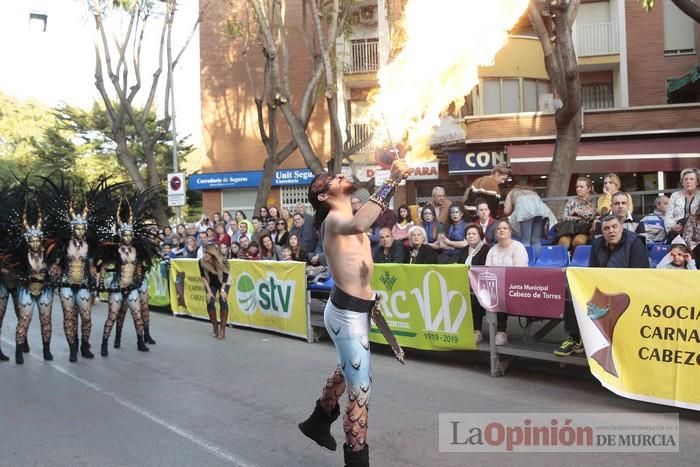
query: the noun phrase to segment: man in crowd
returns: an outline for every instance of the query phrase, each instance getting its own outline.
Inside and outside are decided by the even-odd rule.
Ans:
[[[648,251],[644,241],[641,237],[625,228],[621,219],[612,213],[603,217],[601,222],[602,228],[602,236],[594,239],[591,252],[589,267],[632,268],[649,268]],[[567,304],[564,315],[564,326],[569,336],[553,354],[559,356],[567,356],[573,353],[582,353],[584,350],[574,310]],[[627,203],[627,194],[621,196]],[[613,199],[613,211],[614,205],[615,195]]]
[[[264,234],[270,234],[264,227],[261,218],[257,216],[253,216],[252,221],[254,231],[250,237],[251,242],[259,242],[259,238]]]
[[[660,195],[655,200],[655,208],[653,212],[643,217],[640,222],[644,225],[647,243],[665,243],[667,238],[667,233],[665,227],[664,217],[669,203],[669,198],[665,195]]]
[[[445,189],[440,186],[435,186],[432,191],[431,201],[429,204],[433,209],[435,213],[435,217],[442,226],[449,218],[449,209],[452,203],[446,196]]]
[[[315,229],[313,225],[313,221],[308,222],[303,213],[297,212],[293,216],[293,226],[290,231],[290,235],[297,235],[298,238],[303,249],[310,253],[314,252],[316,250],[317,242],[317,237]]]
[[[373,253],[373,261],[376,263],[404,263],[405,250],[402,242],[393,238],[392,231],[389,227],[382,227],[379,232],[379,242]]]
[[[641,235],[645,233],[645,227],[643,223],[641,223],[641,216],[632,215],[629,211],[629,195],[625,192],[616,192],[611,199],[611,213],[619,218],[622,224],[623,228],[631,232]],[[602,232],[602,217],[595,221],[594,235],[597,239],[601,236]]]
[[[357,196],[353,195],[351,198],[351,206],[353,214],[353,215],[359,210],[362,205],[363,204],[361,199]]]
[[[491,215],[491,211],[487,201],[482,198],[478,198],[475,203],[477,218],[474,222],[481,226],[484,236],[485,243],[488,245],[492,245],[495,241],[494,232],[495,219]]]

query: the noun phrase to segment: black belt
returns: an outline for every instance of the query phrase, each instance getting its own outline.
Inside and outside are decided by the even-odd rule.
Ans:
[[[362,313],[369,313],[374,306],[375,300],[366,300],[355,297],[345,292],[334,285],[330,294],[330,301],[337,307],[341,309]]]

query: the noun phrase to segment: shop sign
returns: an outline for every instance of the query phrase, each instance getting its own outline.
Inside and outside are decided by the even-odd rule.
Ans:
[[[201,190],[222,189],[259,187],[262,183],[263,175],[263,171],[242,171],[238,172],[231,172],[199,174],[189,176],[189,188],[192,190]],[[312,172],[307,168],[301,169],[284,169],[276,171],[275,176],[272,182],[272,186],[286,186],[309,185],[314,176]]]
[[[463,151],[448,151],[448,166],[450,175],[470,174],[479,173],[487,173],[491,171],[496,164],[507,161],[503,150],[493,150],[489,151],[473,151],[469,152]]]

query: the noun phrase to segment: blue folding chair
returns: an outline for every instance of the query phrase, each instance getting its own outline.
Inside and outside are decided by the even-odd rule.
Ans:
[[[588,267],[590,262],[592,247],[591,245],[579,245],[574,251],[571,260],[570,266],[577,267]]]
[[[650,257],[650,264],[652,268],[656,268],[656,267],[661,260],[669,252],[672,245],[662,244],[654,244],[651,245],[649,257]]]
[[[552,268],[568,266],[569,260],[568,251],[566,247],[559,245],[548,245],[542,247],[533,267],[548,267]]]
[[[327,275],[321,274],[315,280],[308,283],[307,289],[311,291],[324,292],[330,292],[334,285],[334,280],[330,274]]]
[[[528,255],[528,266],[532,266],[535,264],[536,258],[533,247],[530,245],[524,245]]]

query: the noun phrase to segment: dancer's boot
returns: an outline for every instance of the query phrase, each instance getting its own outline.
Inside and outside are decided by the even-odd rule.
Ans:
[[[320,404],[320,400],[317,400],[315,407],[311,415],[304,421],[298,424],[299,428],[303,434],[313,440],[321,446],[333,451],[337,449],[337,444],[330,431],[330,426],[338,417],[340,413],[339,405],[337,403],[329,416],[325,411]]]
[[[101,356],[105,357],[108,356],[108,338],[105,338],[103,337],[101,345]]]
[[[94,358],[94,354],[90,351],[90,344],[88,340],[84,339],[83,338],[80,347],[81,357],[90,359]]]
[[[72,362],[76,362],[77,360],[78,344],[77,339],[75,342],[71,343],[69,341],[69,361]]]
[[[144,337],[142,336],[137,336],[137,346],[138,350],[144,352],[148,352],[149,350],[144,341]]]
[[[114,348],[115,348],[119,349],[121,345],[121,332],[120,330],[116,330],[114,344]]]
[[[145,325],[147,326],[144,326],[144,340],[146,344],[155,345],[156,341],[152,338],[150,334],[149,325]]]
[[[50,350],[50,341],[44,341],[43,344],[43,356],[44,360],[48,361],[52,361],[53,360],[53,356]]]
[[[15,360],[16,364],[20,365],[24,363],[23,348],[22,344],[17,343],[16,345]]]
[[[355,451],[351,450],[347,444],[343,444],[345,467],[369,467],[369,448],[367,444],[359,451]]]

